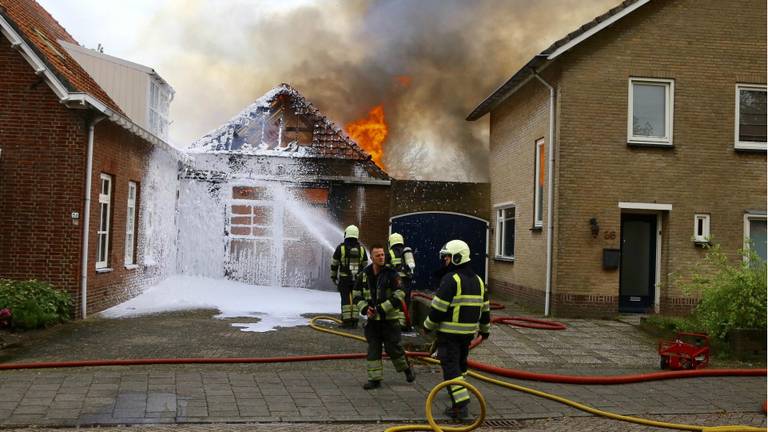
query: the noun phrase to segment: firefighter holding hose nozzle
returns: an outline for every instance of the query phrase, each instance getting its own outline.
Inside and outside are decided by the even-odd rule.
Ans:
[[[358,310],[353,301],[352,292],[357,275],[368,263],[368,259],[365,248],[359,243],[359,230],[357,226],[353,225],[349,225],[345,230],[344,235],[344,241],[338,245],[334,252],[332,259],[330,268],[331,278],[333,282],[337,287],[341,298],[341,328],[356,328],[358,324]]]

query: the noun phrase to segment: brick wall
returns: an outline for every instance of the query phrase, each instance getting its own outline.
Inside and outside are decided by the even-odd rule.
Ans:
[[[744,210],[765,210],[766,182],[766,152],[734,151],[735,84],[740,83],[766,84],[766,7],[764,1],[732,2],[679,0],[666,2],[652,2],[577,46],[545,70],[545,78],[558,86],[555,193],[555,240],[552,309],[557,315],[604,316],[618,312],[619,272],[601,269],[602,248],[619,248],[621,213],[618,202],[671,203],[674,210],[662,214],[660,312],[686,313],[697,301],[685,296],[676,284],[676,275],[684,275],[705,253],[692,242],[694,213],[711,214],[711,233],[729,255],[742,246]],[[533,81],[491,113],[491,202],[519,201],[518,212],[529,224],[532,183],[532,141],[546,133],[546,92],[539,84]],[[627,145],[628,81],[630,77],[664,78],[674,80],[674,111],[673,148],[640,147]],[[544,287],[543,234],[540,247],[525,242],[528,235],[520,224],[516,263],[492,263],[491,277],[509,284]],[[590,233],[589,218],[597,217],[601,231],[596,239]],[[523,258],[528,248],[540,258],[535,261]],[[540,279],[532,280],[530,274],[540,274]]]
[[[330,189],[330,210],[335,220],[338,220],[342,229],[350,224],[357,225],[360,230],[360,240],[368,247],[375,243],[385,244],[388,234],[388,225],[390,214],[390,201],[391,193],[390,186],[384,185],[361,185],[333,183]],[[339,244],[343,239],[339,237]]]
[[[42,79],[35,75],[31,67],[4,37],[0,36],[0,155],[0,276],[15,279],[36,279],[49,282],[55,287],[76,295],[78,288],[81,225],[75,225],[71,218],[71,211],[82,212],[86,140],[85,122],[80,112],[65,108]]]
[[[534,229],[535,143],[540,139],[548,140],[548,114],[549,92],[543,85],[535,82],[525,88],[513,99],[509,100],[491,113],[490,150],[490,173],[492,181],[490,187],[490,244],[489,283],[491,292],[511,294],[514,299],[535,308],[543,308],[545,285],[546,251],[546,233],[541,229]],[[495,206],[510,203],[515,204],[515,256],[513,261],[495,258],[497,222]],[[553,81],[555,76],[549,75],[547,79]],[[546,207],[543,216],[546,222]]]

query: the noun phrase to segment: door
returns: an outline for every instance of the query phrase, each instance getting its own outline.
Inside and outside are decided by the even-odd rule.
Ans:
[[[488,222],[477,217],[455,213],[443,212],[420,212],[391,217],[391,232],[397,232],[404,236],[405,244],[413,249],[416,266],[414,273],[414,289],[420,290],[431,289],[436,289],[440,279],[433,274],[441,265],[439,254],[441,247],[450,240],[457,239],[463,240],[469,245],[471,254],[471,265],[476,274],[485,280],[487,259],[487,244]]]
[[[645,214],[623,214],[621,220],[621,254],[619,300],[619,311],[641,313],[653,308],[656,274],[656,238],[657,216]]]

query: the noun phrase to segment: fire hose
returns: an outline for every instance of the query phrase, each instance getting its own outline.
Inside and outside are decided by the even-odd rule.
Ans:
[[[428,425],[405,425],[388,428],[384,432],[422,431],[447,432],[469,432],[479,427],[485,419],[487,407],[484,399],[478,389],[465,381],[456,379],[441,382],[430,391],[425,402],[425,413]],[[709,369],[613,376],[585,376],[546,374],[541,374],[491,366],[475,361],[468,361],[468,365],[473,369],[481,370],[512,378],[562,383],[583,384],[619,384],[692,377],[731,376],[766,376],[766,369]],[[763,431],[766,429],[740,425],[711,427],[664,422],[617,414],[602,410],[559,396],[523,386],[496,379],[470,370],[466,374],[479,380],[561,403],[591,414],[617,420],[655,427],[680,430],[710,432],[740,431],[744,432]],[[441,426],[437,424],[432,413],[432,403],[440,389],[453,384],[464,386],[477,397],[481,410],[480,414],[470,425],[456,426]],[[326,316],[317,316],[310,321],[310,327],[316,330],[358,340],[365,341],[364,337],[331,329],[317,324],[320,320],[341,323],[338,319]],[[409,357],[416,357],[425,363],[440,364],[439,360],[432,358],[425,352],[406,352]],[[493,322],[509,323],[501,317]],[[480,343],[481,338],[476,338],[471,347]]]

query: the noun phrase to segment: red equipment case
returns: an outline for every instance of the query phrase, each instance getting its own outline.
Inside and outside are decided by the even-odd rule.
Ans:
[[[673,341],[659,340],[658,352],[660,356],[660,365],[661,369],[681,370],[682,369],[700,369],[708,366],[710,355],[710,348],[708,335],[704,333],[695,333],[677,332]]]

